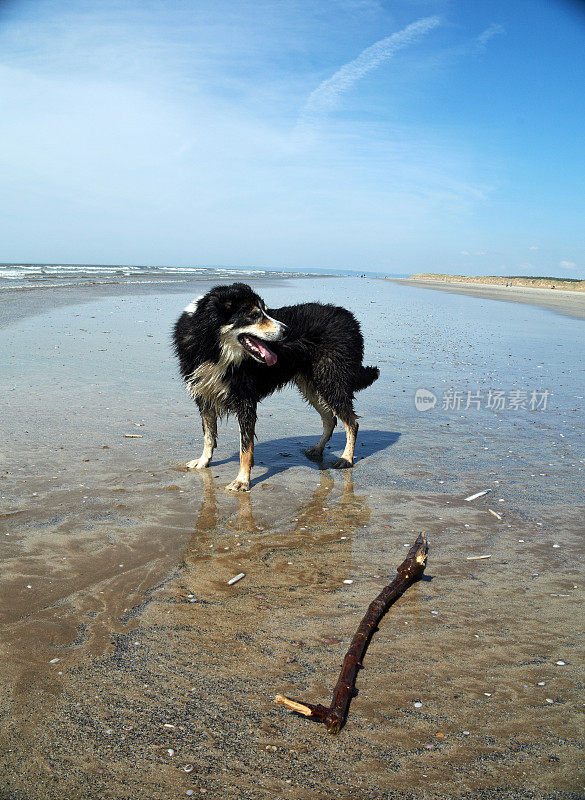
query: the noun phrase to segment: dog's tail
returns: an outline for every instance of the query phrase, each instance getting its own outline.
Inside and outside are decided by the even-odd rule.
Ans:
[[[369,366],[362,366],[354,385],[354,391],[359,391],[368,387],[379,377],[379,370],[377,367]]]

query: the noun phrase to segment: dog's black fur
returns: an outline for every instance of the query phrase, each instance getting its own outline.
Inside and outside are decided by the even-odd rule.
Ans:
[[[185,310],[175,325],[174,342],[182,375],[202,414],[205,444],[201,458],[187,465],[198,468],[207,467],[216,444],[217,418],[229,413],[237,414],[241,436],[241,463],[237,479],[227,488],[248,491],[252,463],[257,402],[293,381],[304,396],[319,412],[323,421],[323,435],[317,445],[305,452],[310,458],[319,459],[339,417],[346,428],[347,442],[344,454],[333,466],[340,468],[351,467],[358,425],[353,405],[354,393],[372,384],[379,375],[378,367],[363,367],[363,339],[358,322],[351,312],[343,308],[319,303],[308,303],[268,310],[262,299],[246,284],[236,283],[228,286],[217,286]]]

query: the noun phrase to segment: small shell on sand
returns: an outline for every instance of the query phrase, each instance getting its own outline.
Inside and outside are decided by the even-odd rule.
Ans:
[[[483,496],[492,491],[492,489],[488,489],[476,493],[470,496],[465,498],[465,502],[470,502],[482,496]]]
[[[239,574],[233,577],[228,581],[228,585],[233,585],[244,577],[245,577],[245,573],[239,573]]]
[[[491,554],[487,555],[469,556],[465,559],[467,560],[482,560],[491,558]]]

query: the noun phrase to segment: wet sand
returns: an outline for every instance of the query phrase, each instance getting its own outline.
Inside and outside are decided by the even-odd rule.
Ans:
[[[398,283],[429,289],[466,295],[486,299],[533,305],[583,320],[585,316],[585,295],[573,291],[515,286],[508,287],[496,285],[459,282],[455,283],[437,280],[427,280],[391,279]]]
[[[418,290],[350,279],[260,284],[270,303],[316,298],[349,304],[364,323],[368,362],[381,364],[381,380],[356,399],[361,422],[356,469],[340,472],[327,468],[343,447],[343,434],[336,431],[322,466],[307,461],[301,451],[319,435],[318,417],[290,389],[261,405],[252,493],[234,497],[223,490],[237,470],[237,431],[233,421],[222,428],[215,462],[211,469],[192,473],[181,466],[200,449],[199,421],[179,382],[169,348],[172,319],[200,286],[141,296],[112,296],[20,317],[5,328],[2,367],[4,467],[0,476],[2,560],[0,747],[0,797],[15,800],[94,798],[314,798],[582,798],[584,789],[583,586],[583,455],[580,339],[566,362],[557,351],[581,331],[578,320],[560,318],[551,344],[537,332],[548,325],[548,312],[526,308],[502,342],[473,309],[459,322],[455,309],[469,300],[445,297],[443,309]],[[367,605],[386,583],[421,529],[427,531],[431,549],[426,576],[390,609],[368,649],[346,727],[338,737],[272,703],[275,693],[328,703],[344,653]],[[487,382],[492,371],[503,381],[555,387],[555,405],[541,414],[416,413],[412,398],[415,387]],[[492,492],[468,504],[463,498],[488,487]],[[484,301],[493,320],[501,306]],[[246,577],[230,587],[227,580],[242,571]]]

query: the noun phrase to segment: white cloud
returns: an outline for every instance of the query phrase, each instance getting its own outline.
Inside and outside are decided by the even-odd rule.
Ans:
[[[495,23],[491,25],[477,37],[474,41],[476,52],[483,52],[486,48],[487,44],[494,36],[506,34],[505,28],[499,24]]]
[[[449,44],[465,38],[464,58],[472,54],[469,29],[445,24],[430,16],[398,30],[377,0],[296,0],[292,3],[213,0],[133,3],[128,0],[90,0],[78,6],[66,0],[38,0],[33,4],[14,4],[27,12],[0,26],[0,93],[5,113],[0,130],[0,232],[4,260],[90,261],[105,263],[239,263],[273,265],[285,258],[294,267],[405,264],[404,271],[431,259],[448,264],[460,241],[476,242],[475,211],[500,185],[498,159],[481,157],[483,144],[462,124],[433,123],[432,110],[418,121],[423,95],[433,93],[434,60]],[[397,80],[370,81],[368,114],[354,108],[342,119],[330,120],[326,136],[300,142],[290,135],[300,108],[304,108],[305,134],[372,77]],[[375,42],[347,64],[348,41]],[[399,64],[404,75],[381,75]]]
[[[531,246],[530,245],[529,250],[534,251],[538,251],[539,249],[539,247],[537,246]]]
[[[575,262],[574,262],[563,260],[559,262],[559,266],[563,269],[576,269],[577,266]]]

